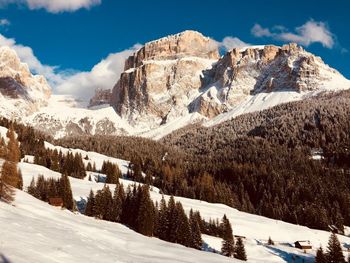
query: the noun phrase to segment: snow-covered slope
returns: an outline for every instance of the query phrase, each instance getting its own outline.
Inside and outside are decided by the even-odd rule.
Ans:
[[[111,106],[94,109],[88,109],[83,105],[79,104],[79,102],[70,96],[62,95],[52,95],[48,102],[47,106],[42,108],[38,111],[22,119],[23,122],[33,126],[42,131],[54,136],[56,138],[72,135],[94,134],[109,135],[117,135],[128,134],[132,129],[124,119],[123,121]]]
[[[194,250],[178,245],[165,242],[155,238],[148,238],[133,231],[122,225],[94,219],[81,215],[58,209],[36,199],[21,191],[17,191],[14,206],[0,202],[0,220],[1,224],[0,233],[1,238],[0,247],[0,262],[12,262],[16,263],[27,262],[45,263],[49,262],[82,263],[88,262],[151,263],[181,262],[185,263],[198,262],[216,263],[227,262],[238,262],[216,254]]]
[[[328,244],[329,232],[311,229],[303,226],[295,225],[281,221],[242,212],[222,204],[212,204],[203,201],[179,197],[174,198],[182,203],[186,212],[191,209],[200,211],[203,218],[208,219],[221,219],[225,213],[233,225],[233,232],[235,235],[246,236],[245,243],[248,256],[249,262],[291,262],[292,256],[298,256],[300,260],[295,262],[302,262],[302,258],[307,262],[313,262],[313,257],[317,248],[321,245],[325,248]],[[76,201],[79,202],[86,199],[91,188],[95,191],[103,188],[104,184],[94,181],[82,180],[74,178],[70,178],[73,194]],[[19,166],[22,172],[24,181],[24,186],[28,186],[33,178],[41,174],[47,177],[59,178],[60,174],[52,171],[44,167],[27,163],[20,163]],[[105,160],[115,161],[119,165],[121,169],[125,169],[125,161],[120,160],[103,155],[91,152],[86,152],[78,149],[72,151],[78,151],[84,156],[88,155],[90,161],[100,164]],[[305,254],[301,250],[294,248],[293,243],[298,240],[310,240],[313,245],[313,250]],[[204,239],[209,247],[219,250],[220,246],[220,239],[204,236]],[[155,201],[159,202],[162,196],[157,188],[151,188],[151,198]],[[339,236],[344,252],[350,243],[350,237]],[[276,246],[267,246],[266,241],[270,236],[275,242]],[[132,181],[120,179],[124,186],[135,183]],[[52,148],[57,146],[46,144],[46,147]],[[62,148],[57,148],[64,152],[69,150]],[[115,185],[109,185],[112,191]],[[164,197],[168,199],[169,195]],[[88,173],[93,175],[95,173]]]

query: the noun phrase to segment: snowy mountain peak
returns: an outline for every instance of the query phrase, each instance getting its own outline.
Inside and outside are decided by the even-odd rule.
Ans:
[[[177,34],[168,36],[163,38],[146,43],[140,50],[136,52],[126,60],[125,67],[125,71],[131,68],[135,68],[141,65],[143,61],[152,60],[171,60],[186,57],[197,57],[209,59],[218,59],[219,57],[218,46],[215,41],[209,38],[204,36],[200,33],[196,31],[187,30]]]
[[[21,62],[16,52],[11,48],[3,45],[0,49],[0,112],[2,116],[13,117],[27,115],[35,111],[40,107],[46,105],[51,93],[51,89],[44,77],[40,75],[32,75],[27,64]]]
[[[235,107],[245,100],[251,95],[281,91],[293,91],[299,93],[312,92],[324,90],[336,90],[350,88],[350,81],[344,78],[341,74],[324,63],[321,58],[313,55],[294,43],[292,43],[281,47],[270,45],[254,47],[240,48],[235,48],[225,54],[206,75],[203,88],[203,93],[191,104],[191,110],[202,114],[209,118],[214,117]]]

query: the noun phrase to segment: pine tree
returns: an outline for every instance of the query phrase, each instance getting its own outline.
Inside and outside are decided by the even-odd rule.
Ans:
[[[321,246],[317,251],[315,259],[315,263],[327,263],[327,260],[322,248]]]
[[[124,196],[124,193],[123,186],[118,184],[119,185],[116,185],[113,197],[112,214],[112,221],[116,222],[120,222],[121,218],[122,208]]]
[[[195,248],[196,249],[201,250],[202,245],[202,241],[200,227],[199,223],[192,209],[191,208],[190,213],[189,220],[191,228],[192,238],[192,242],[191,247]]]
[[[171,242],[175,243],[177,239],[177,226],[178,222],[177,221],[178,217],[177,212],[175,200],[173,196],[172,195],[169,199],[167,209],[167,220],[169,224],[168,232],[167,232],[165,240]]]
[[[108,186],[106,186],[103,188],[102,195],[103,204],[102,209],[102,219],[109,221],[113,221],[113,211],[112,213],[113,207],[113,199],[112,194]]]
[[[234,254],[235,247],[234,246],[234,240],[232,232],[232,228],[230,223],[226,216],[225,214],[224,217],[222,219],[223,239],[222,249],[221,250],[223,255],[228,257],[232,257]]]
[[[247,259],[247,258],[244,246],[243,241],[241,237],[238,237],[235,247],[235,250],[234,257],[241,260],[246,261]]]
[[[85,215],[90,216],[90,217],[95,215],[95,198],[94,193],[91,189],[90,192],[86,206],[85,211]]]
[[[328,244],[326,256],[327,260],[328,263],[344,263],[345,261],[344,255],[343,255],[341,246],[339,241],[335,233],[332,233],[329,239]]]
[[[164,198],[164,196],[163,195],[159,205],[158,222],[157,235],[160,239],[165,240],[167,240],[169,231],[168,211],[166,202]]]
[[[140,201],[136,224],[137,222],[137,231],[142,234],[148,236],[153,236],[154,230],[154,206],[149,193],[149,187],[145,185],[140,189]]]
[[[19,143],[16,137],[13,127],[12,126],[8,129],[7,134],[7,136],[9,140],[7,146],[7,157],[6,159],[11,162],[17,163],[18,162],[20,158],[20,154]]]
[[[19,190],[23,190],[23,178],[22,173],[20,169],[17,170],[18,180],[16,188],[21,189]]]
[[[14,199],[14,190],[10,185],[5,182],[3,174],[1,174],[0,179],[0,200],[1,200],[7,203],[11,203]]]
[[[63,200],[63,206],[69,210],[73,211],[74,207],[74,203],[72,193],[71,187],[69,179],[67,175],[63,175],[61,176],[60,185],[60,193]]]
[[[176,222],[177,222],[176,227],[176,243],[178,243],[188,247],[192,246],[193,241],[192,240],[192,235],[191,228],[189,222],[189,221],[180,202],[176,202],[176,217],[177,215]]]

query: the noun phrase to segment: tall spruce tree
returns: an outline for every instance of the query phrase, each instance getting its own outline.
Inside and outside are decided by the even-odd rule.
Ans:
[[[73,211],[74,207],[74,203],[72,193],[70,182],[68,176],[64,174],[64,175],[61,176],[60,185],[60,193],[63,200],[63,206],[69,210]]]
[[[122,207],[125,196],[124,192],[123,185],[121,185],[117,184],[114,191],[113,197],[112,216],[112,221],[116,222],[120,222],[121,220]]]
[[[234,242],[234,238],[232,232],[232,228],[230,223],[225,214],[224,217],[222,219],[223,239],[222,248],[221,250],[223,255],[228,257],[232,257],[234,255],[235,249]]]
[[[241,260],[246,261],[247,259],[247,258],[246,254],[245,249],[242,238],[240,237],[238,237],[235,247],[235,250],[234,257]]]
[[[85,215],[90,216],[90,217],[95,215],[95,198],[94,193],[91,189],[90,192],[86,206],[85,211]]]
[[[178,243],[188,247],[191,247],[193,242],[191,229],[189,221],[186,215],[181,203],[176,201],[176,243]]]
[[[154,205],[150,197],[149,191],[149,187],[145,184],[140,190],[140,201],[138,210],[137,221],[136,220],[137,226],[137,231],[142,234],[148,236],[153,236],[154,230],[155,217],[154,216]]]
[[[166,202],[164,198],[164,196],[162,196],[159,207],[158,220],[157,235],[160,239],[165,240],[167,240],[169,231],[170,223],[169,221],[168,210]]]
[[[327,260],[328,263],[344,263],[345,261],[344,255],[343,255],[341,246],[339,241],[335,233],[332,233],[329,239],[328,244],[326,256]]]
[[[167,209],[168,210],[167,215],[167,219],[169,223],[169,226],[168,231],[166,235],[166,239],[164,240],[175,243],[177,239],[177,223],[178,225],[177,218],[178,220],[176,205],[175,200],[173,196],[172,195],[169,199]]]
[[[315,258],[315,263],[327,263],[326,255],[324,253],[322,247],[321,247],[317,250]]]
[[[191,208],[190,213],[189,220],[191,229],[192,237],[192,242],[191,247],[195,248],[196,249],[201,250],[202,245],[202,241],[200,227],[199,223],[192,209]]]

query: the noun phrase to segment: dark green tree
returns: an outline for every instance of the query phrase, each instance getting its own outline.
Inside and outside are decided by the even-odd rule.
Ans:
[[[327,263],[326,255],[324,253],[322,247],[321,247],[317,250],[315,258],[315,263]]]
[[[192,237],[192,242],[191,247],[195,248],[196,249],[201,250],[202,245],[202,241],[200,227],[199,223],[192,209],[191,208],[190,213],[189,220],[191,229]]]
[[[60,193],[63,200],[63,206],[69,210],[73,211],[74,207],[74,202],[73,198],[72,193],[70,182],[68,176],[64,174],[64,175],[61,176],[60,183]]]
[[[247,259],[247,258],[246,254],[245,249],[242,238],[240,237],[238,237],[237,240],[235,247],[234,257],[241,260],[246,261]]]
[[[95,215],[95,198],[94,193],[91,189],[90,192],[86,206],[85,211],[85,215],[90,216],[90,217]]]
[[[154,216],[154,205],[150,197],[149,191],[149,187],[145,184],[140,190],[140,201],[138,211],[137,219],[136,224],[137,222],[137,231],[142,234],[148,236],[153,236],[154,230],[155,217]]]
[[[231,257],[233,256],[235,251],[234,240],[232,232],[232,228],[230,223],[225,214],[224,217],[222,219],[223,239],[222,247],[221,251],[224,256]]]
[[[326,256],[327,260],[328,263],[344,263],[345,261],[344,255],[343,255],[341,246],[339,241],[335,233],[332,233],[329,239],[328,244]]]

